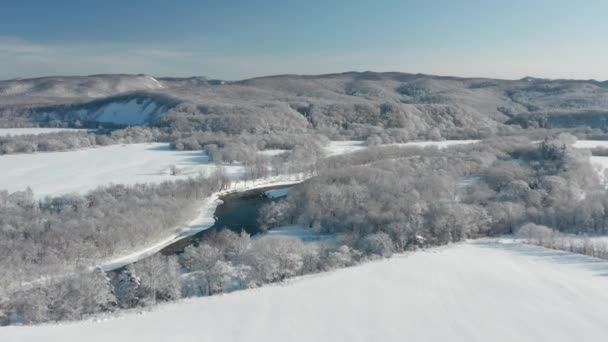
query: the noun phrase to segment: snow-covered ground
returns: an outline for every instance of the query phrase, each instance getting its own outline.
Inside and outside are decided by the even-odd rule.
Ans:
[[[58,195],[71,192],[82,193],[110,183],[121,184],[148,183],[190,177],[200,173],[209,174],[217,167],[208,161],[208,157],[198,151],[174,151],[165,143],[114,145],[90,149],[60,152],[6,155],[0,156],[0,169],[3,177],[0,178],[0,190],[17,191],[31,187],[38,198],[48,195]],[[361,141],[332,141],[327,148],[328,155],[335,155],[353,152],[366,148]],[[401,146],[437,146],[441,147],[472,142],[467,140],[460,141],[414,142],[398,145]],[[235,178],[244,173],[244,168],[238,164],[226,165],[227,172]],[[170,175],[169,167],[174,164],[182,171],[176,176]]]
[[[448,341],[518,342],[535,341],[603,341],[608,335],[608,275],[608,262],[582,256],[516,243],[484,240],[402,255],[389,259],[328,273],[293,280],[288,283],[217,296],[191,299],[157,307],[144,314],[132,313],[106,320],[24,327],[0,327],[0,340],[13,342],[54,341],[68,342],[175,341],[185,342],[228,341]]]
[[[279,155],[284,153],[289,152],[289,150],[279,149],[268,149],[270,150],[266,150],[258,151],[258,154],[271,157],[274,156]]]
[[[0,136],[5,136],[12,135],[10,136],[27,135],[35,135],[47,133],[52,133],[66,131],[88,131],[86,130],[75,129],[63,128],[0,128]]]
[[[299,225],[292,225],[288,226],[285,226],[274,228],[270,230],[263,234],[259,234],[253,237],[254,239],[263,237],[268,236],[283,236],[292,237],[300,239],[305,242],[323,241],[327,241],[331,239],[335,239],[335,235],[326,234],[322,234],[318,233],[311,228]]]
[[[329,145],[325,147],[327,156],[332,156],[359,151],[367,148],[364,141],[354,140],[349,140],[345,141],[331,141]],[[423,147],[434,146],[440,148],[445,148],[451,146],[463,144],[469,144],[478,142],[480,140],[446,140],[444,141],[415,141],[404,143],[399,143],[380,145],[378,146],[388,146],[411,147]]]
[[[51,120],[56,119],[60,120],[67,115],[76,118],[87,121],[103,122],[124,125],[140,125],[151,121],[167,113],[170,108],[150,98],[144,99],[134,99],[122,101],[111,102],[95,108],[83,108],[66,111],[57,112],[57,111],[44,112],[38,115],[47,120]]]
[[[291,188],[292,187],[287,187],[285,188],[281,188],[269,190],[263,193],[269,198],[271,198],[273,199],[287,196]]]
[[[598,140],[577,140],[573,145],[573,147],[578,148],[588,148],[586,149],[601,147],[608,148],[608,141]]]
[[[432,146],[436,147],[440,149],[449,147],[457,145],[470,144],[479,142],[479,140],[446,140],[442,141],[414,141],[405,143],[401,143],[389,144],[387,146],[413,147],[427,147]]]
[[[326,146],[325,149],[327,156],[333,156],[348,153],[355,152],[367,148],[365,141],[353,140],[349,140],[345,141],[330,141],[329,145]]]
[[[127,184],[157,182],[194,176],[200,173],[208,174],[216,168],[203,153],[196,151],[172,151],[167,143],[113,145],[98,148],[61,152],[7,155],[0,156],[0,169],[2,173],[0,180],[0,189],[11,192],[31,187],[36,197],[74,192],[83,193],[96,187],[113,183]],[[229,174],[236,177],[244,172],[243,167],[239,165],[227,165],[226,169]],[[176,176],[170,175],[169,167],[175,164],[182,172]]]

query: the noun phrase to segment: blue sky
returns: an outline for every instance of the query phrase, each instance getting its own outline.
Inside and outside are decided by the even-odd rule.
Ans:
[[[444,75],[519,78],[527,75],[555,78],[608,79],[608,19],[608,1],[524,0],[445,0],[307,1],[274,1],[114,0],[0,0],[0,79],[64,74],[125,73],[144,73],[157,76],[182,76],[201,75],[224,79],[239,79],[271,74],[294,73],[310,74],[359,70],[418,72]]]

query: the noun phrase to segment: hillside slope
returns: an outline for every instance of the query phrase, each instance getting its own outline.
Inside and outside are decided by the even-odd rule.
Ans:
[[[577,127],[585,125],[607,129],[605,122],[597,118],[608,113],[608,87],[606,82],[566,80],[550,80],[527,78],[519,80],[444,77],[418,74],[359,72],[309,76],[291,75],[272,76],[233,82],[209,80],[203,77],[181,78],[154,78],[144,75],[105,75],[74,77],[56,77],[0,82],[0,114],[5,118],[16,116],[39,120],[57,119],[67,121],[77,120],[77,116],[45,116],[40,113],[64,111],[66,107],[74,111],[95,101],[113,102],[112,97],[137,93],[140,101],[161,96],[169,100],[162,112],[152,116],[144,116],[139,124],[148,124],[167,114],[163,125],[180,128],[193,126],[197,130],[228,130],[224,126],[227,122],[241,130],[256,132],[279,130],[299,131],[313,129],[329,134],[347,133],[352,136],[367,137],[373,135],[383,136],[385,140],[394,142],[425,138],[478,138],[506,129],[503,124],[508,122],[526,127]],[[117,117],[110,120],[118,124],[133,124]],[[285,123],[272,126],[269,122]]]
[[[6,104],[11,103],[21,103],[25,104],[38,102],[43,103],[51,103],[65,99],[100,98],[133,91],[144,90],[156,90],[164,88],[163,84],[153,77],[145,75],[125,75],[121,74],[109,75],[73,76],[61,76],[0,81],[0,103]]]
[[[105,341],[111,336],[112,341],[249,341],[533,341],[587,341],[604,339],[608,334],[605,318],[608,313],[608,263],[596,259],[519,244],[484,240],[427,251],[417,252],[330,273],[294,280],[287,284],[217,296],[189,300],[163,306],[144,314],[130,314],[99,322],[88,321],[71,324],[55,324],[33,327],[8,327],[0,329],[0,341]]]

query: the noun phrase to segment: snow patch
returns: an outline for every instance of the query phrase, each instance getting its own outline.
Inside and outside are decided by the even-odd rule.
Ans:
[[[350,140],[346,141],[330,141],[330,143],[325,149],[327,156],[332,156],[350,153],[366,149],[365,141],[355,140]],[[441,149],[457,145],[477,143],[480,140],[447,140],[443,141],[415,141],[404,143],[397,143],[378,145],[378,147],[390,146],[405,147],[425,147],[434,146]]]
[[[156,86],[156,88],[152,87],[155,89],[159,89],[164,88],[164,87],[161,82],[158,81],[158,80],[151,76],[146,75],[145,77],[153,82]]]
[[[289,152],[289,150],[277,149],[270,149],[268,150],[257,151],[259,155],[268,156],[270,157],[282,154],[288,152]]]
[[[355,152],[367,148],[364,141],[349,140],[347,141],[330,141],[329,145],[326,146],[325,149],[327,156],[333,156],[338,155]]]
[[[404,143],[397,143],[393,144],[383,145],[381,146],[389,146],[410,147],[428,147],[432,146],[441,149],[457,145],[470,144],[477,143],[481,140],[447,140],[443,141],[415,141]]]
[[[602,148],[608,148],[608,141],[600,140],[577,140],[572,146],[576,148],[589,149],[601,147]]]
[[[266,196],[269,198],[274,199],[287,196],[290,190],[291,190],[291,186],[286,188],[274,189],[264,192],[265,196]]]
[[[150,122],[167,113],[168,107],[158,103],[150,98],[145,99],[133,99],[126,101],[120,101],[108,103],[93,109],[82,108],[65,112],[52,111],[42,113],[38,115],[40,119],[51,120],[68,119],[99,122],[102,123],[111,123],[119,125],[141,125]]]

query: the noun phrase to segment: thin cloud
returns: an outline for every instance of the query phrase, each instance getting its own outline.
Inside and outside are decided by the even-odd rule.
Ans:
[[[608,52],[603,49],[594,54],[582,56],[564,51],[553,51],[552,58],[548,59],[541,51],[530,49],[524,56],[515,50],[508,54],[498,51],[488,51],[474,54],[470,51],[447,51],[440,53],[432,49],[411,49],[387,51],[319,51],[304,53],[224,53],[217,49],[208,48],[204,50],[197,46],[189,45],[181,49],[174,48],[168,49],[158,46],[131,44],[40,44],[13,37],[0,37],[0,59],[2,63],[0,70],[0,79],[47,76],[52,75],[84,75],[100,73],[142,73],[157,76],[186,76],[202,75],[214,78],[233,80],[276,74],[319,74],[354,70],[393,71],[458,76],[474,76],[513,79],[529,76],[552,78],[585,78],[608,79],[608,73],[601,67]]]
[[[31,54],[47,52],[50,51],[48,47],[38,44],[33,43],[25,40],[13,37],[4,37],[0,36],[0,53],[23,54]]]
[[[157,49],[142,49],[133,51],[137,54],[151,57],[168,58],[185,58],[194,57],[196,54],[192,52],[188,51],[177,50]]]

